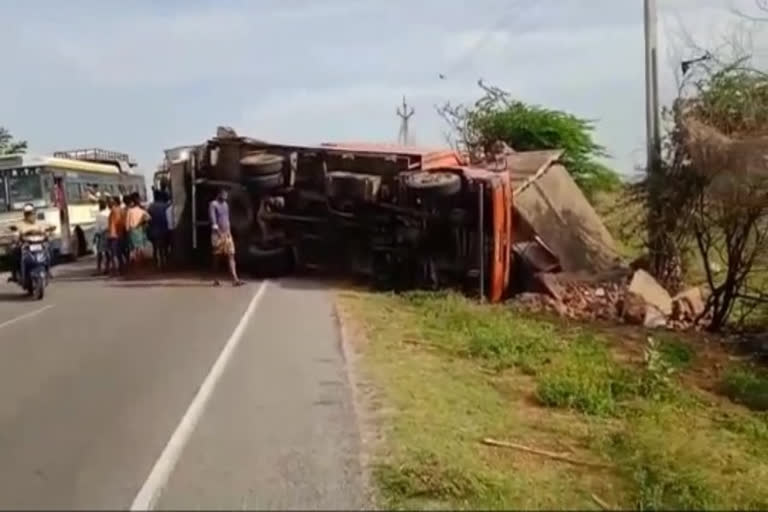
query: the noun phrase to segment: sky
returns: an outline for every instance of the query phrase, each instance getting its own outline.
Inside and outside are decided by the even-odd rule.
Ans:
[[[233,126],[240,134],[283,142],[314,144],[329,141],[396,141],[400,125],[395,112],[404,94],[415,110],[409,129],[416,144],[445,146],[446,125],[436,113],[436,104],[471,102],[479,98],[478,78],[509,91],[515,98],[596,120],[596,140],[608,149],[613,167],[627,175],[644,161],[644,69],[642,0],[161,0],[26,0],[0,0],[4,73],[0,74],[0,124],[29,142],[31,152],[43,154],[62,149],[103,147],[133,154],[149,176],[169,147],[199,143],[213,136],[218,125]],[[715,49],[736,30],[749,31],[752,47],[761,48],[762,28],[746,24],[732,13],[734,8],[754,14],[754,0],[659,0],[660,85],[663,103],[674,98],[680,59],[698,56],[698,48]]]

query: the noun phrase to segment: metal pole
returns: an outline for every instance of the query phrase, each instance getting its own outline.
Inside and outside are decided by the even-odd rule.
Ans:
[[[478,182],[478,247],[479,281],[479,292],[480,302],[483,302],[485,298],[485,251],[484,222],[484,186],[482,182]]]
[[[646,118],[647,168],[649,173],[655,173],[658,169],[658,165],[660,161],[660,133],[658,83],[657,62],[657,17],[656,0],[644,0],[645,53],[645,82]]]

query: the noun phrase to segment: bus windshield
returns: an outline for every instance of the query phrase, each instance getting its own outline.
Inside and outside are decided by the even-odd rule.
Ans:
[[[24,176],[11,176],[7,178],[8,183],[9,199],[12,210],[21,209],[27,203],[31,203],[36,206],[41,206],[45,203],[40,175],[26,175]]]

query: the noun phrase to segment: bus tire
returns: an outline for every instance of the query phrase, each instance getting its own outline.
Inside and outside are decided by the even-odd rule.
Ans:
[[[66,261],[71,262],[75,262],[82,255],[85,242],[85,235],[79,227],[75,227],[72,231],[70,238],[70,243],[69,252],[65,256]]]
[[[75,237],[77,241],[76,251],[73,251],[77,257],[81,257],[88,254],[88,248],[87,239],[83,230],[78,226],[74,230]]]
[[[80,249],[79,248],[79,241],[76,232],[73,232],[70,238],[69,252],[61,255],[63,260],[67,262],[75,262],[78,258]]]

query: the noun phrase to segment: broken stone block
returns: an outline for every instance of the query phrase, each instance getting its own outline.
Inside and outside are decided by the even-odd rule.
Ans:
[[[704,291],[701,287],[694,287],[681,292],[672,299],[673,318],[680,319],[694,320],[704,312],[706,304],[706,297]]]
[[[621,317],[628,323],[635,325],[644,325],[645,321],[647,305],[643,297],[633,293],[627,293],[623,301]]]
[[[672,299],[670,295],[650,274],[643,270],[638,270],[634,274],[629,286],[628,290],[630,294],[635,294],[641,297],[645,303],[654,306],[666,316],[672,315]]]
[[[658,328],[665,327],[667,324],[667,316],[662,313],[659,309],[652,305],[647,304],[645,310],[645,315],[643,323],[644,327],[653,329]]]

